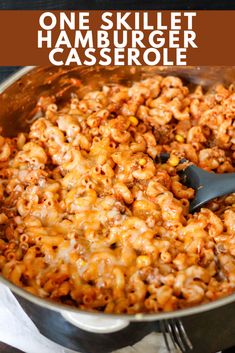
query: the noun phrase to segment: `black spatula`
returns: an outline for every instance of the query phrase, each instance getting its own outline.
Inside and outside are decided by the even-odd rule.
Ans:
[[[196,190],[195,198],[190,202],[190,213],[195,211],[201,207],[206,203],[211,200],[215,198],[229,194],[235,192],[235,173],[217,174],[213,172],[208,172],[190,163],[186,168],[179,171],[180,176],[182,184],[183,184]],[[170,158],[170,154],[166,153],[162,153],[156,158],[156,162],[165,163]],[[186,159],[182,158],[180,163],[185,163]]]

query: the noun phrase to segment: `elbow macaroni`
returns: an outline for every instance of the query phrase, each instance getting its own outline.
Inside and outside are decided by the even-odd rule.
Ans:
[[[169,311],[207,302],[229,294],[234,291],[235,281],[235,194],[210,202],[207,207],[192,215],[188,213],[190,200],[194,197],[194,191],[181,184],[177,172],[179,160],[183,156],[206,170],[221,173],[235,171],[235,94],[232,86],[227,89],[221,85],[203,95],[201,86],[190,92],[179,78],[155,76],[127,87],[119,85],[104,86],[101,90],[87,93],[80,99],[74,98],[63,108],[58,107],[50,97],[42,97],[39,103],[45,115],[32,123],[29,134],[21,133],[14,139],[0,137],[0,196],[1,200],[0,221],[0,271],[4,277],[33,294],[79,307],[84,310],[96,310],[111,313],[127,313]],[[160,152],[171,152],[171,157],[166,164],[155,164],[154,159]]]

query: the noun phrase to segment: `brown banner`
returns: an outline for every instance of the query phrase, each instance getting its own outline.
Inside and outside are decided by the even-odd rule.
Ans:
[[[53,63],[57,65],[67,64],[84,65],[144,65],[235,65],[235,49],[233,42],[235,15],[235,11],[115,11],[73,11],[75,12],[65,11],[61,18],[61,11],[50,11],[48,15],[41,11],[0,11],[0,66],[43,65]],[[67,22],[63,21],[66,16]]]

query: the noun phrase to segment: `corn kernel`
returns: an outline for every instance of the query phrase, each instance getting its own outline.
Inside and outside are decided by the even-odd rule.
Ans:
[[[130,115],[129,120],[131,124],[131,125],[136,126],[138,125],[139,121],[135,116],[131,116]]]
[[[148,266],[151,264],[151,260],[149,256],[145,255],[141,255],[137,257],[137,267],[140,268]]]
[[[174,155],[171,155],[168,161],[168,164],[173,167],[176,167],[178,165],[180,160],[178,159],[180,158]]]
[[[184,137],[182,135],[178,134],[175,136],[175,140],[181,143],[185,142],[184,141]]]
[[[79,267],[82,267],[86,266],[87,263],[82,259],[81,258],[77,260],[77,263]]]
[[[142,166],[146,165],[147,162],[146,159],[142,158],[143,159],[140,159],[138,163],[139,163],[140,166]]]

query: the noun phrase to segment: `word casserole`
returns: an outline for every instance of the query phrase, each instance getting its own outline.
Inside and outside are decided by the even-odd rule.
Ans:
[[[70,102],[63,106],[57,106],[51,97],[41,97],[38,104],[43,115],[32,123],[29,133],[21,133],[15,138],[0,137],[0,229],[0,270],[3,276],[16,285],[37,296],[77,307],[84,310],[131,314],[149,312],[171,311],[209,302],[230,294],[235,290],[235,193],[215,200],[194,214],[189,214],[189,205],[196,191],[181,184],[178,173],[182,157],[208,171],[223,173],[235,171],[235,91],[233,85],[226,87],[219,85],[205,93],[200,85],[190,90],[178,77],[167,77],[155,76],[128,86],[116,84],[107,84],[100,89],[84,93],[81,99],[76,96],[76,86]],[[154,160],[162,152],[171,153],[167,163],[161,164]]]

